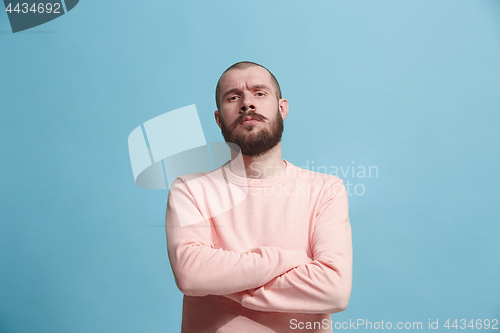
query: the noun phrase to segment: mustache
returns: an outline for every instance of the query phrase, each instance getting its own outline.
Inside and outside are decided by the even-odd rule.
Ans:
[[[250,116],[257,120],[262,121],[267,120],[267,117],[264,116],[253,111],[249,111],[249,112],[242,113],[231,125],[230,127],[233,128],[237,126],[243,121],[245,117],[249,117]]]

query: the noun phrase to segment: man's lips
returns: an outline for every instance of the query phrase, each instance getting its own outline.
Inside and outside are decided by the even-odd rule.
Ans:
[[[241,122],[241,125],[244,125],[257,122],[260,122],[260,120],[254,119],[246,119],[248,120],[243,120],[245,121]]]
[[[243,119],[240,123],[241,125],[248,124],[256,122],[261,122],[261,120],[257,117],[253,115],[248,115],[243,118]]]

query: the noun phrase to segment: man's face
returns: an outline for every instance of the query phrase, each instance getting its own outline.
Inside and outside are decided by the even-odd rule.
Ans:
[[[215,117],[224,137],[226,142],[236,143],[241,149],[243,155],[252,156],[261,155],[277,145],[281,140],[283,129],[283,121],[287,114],[288,106],[286,99],[277,99],[271,76],[265,69],[257,66],[252,66],[245,69],[234,69],[225,73],[220,81],[220,110],[215,111]]]

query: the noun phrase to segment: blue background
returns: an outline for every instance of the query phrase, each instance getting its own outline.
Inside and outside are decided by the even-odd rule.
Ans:
[[[153,117],[190,104],[196,104],[207,141],[223,141],[214,119],[214,89],[220,74],[235,61],[250,60],[263,64],[275,74],[290,105],[283,141],[283,157],[298,166],[368,166],[378,167],[378,177],[364,178],[338,175],[346,181],[364,186],[365,194],[349,196],[354,249],[354,281],[350,305],[346,311],[332,316],[334,321],[365,319],[375,322],[421,321],[427,327],[429,318],[443,326],[445,319],[500,319],[499,165],[500,53],[500,1],[291,1],[281,2],[251,1],[147,1],[135,2],[111,1],[81,1],[71,12],[53,21],[21,33],[12,34],[5,11],[0,13],[0,152],[0,332],[179,332],[182,296],[175,285],[166,253],[164,222],[166,191],[142,189],[135,185],[128,155],[127,138],[133,129]]]

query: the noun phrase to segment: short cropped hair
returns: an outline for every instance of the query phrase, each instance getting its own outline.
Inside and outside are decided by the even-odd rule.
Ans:
[[[272,82],[274,86],[276,92],[276,96],[278,100],[282,98],[281,90],[278,82],[276,78],[268,69],[261,65],[253,62],[247,61],[242,61],[232,65],[223,72],[219,79],[217,83],[215,94],[215,98],[217,107],[220,111],[220,96],[219,98],[220,90],[220,81],[223,75],[227,72],[234,69],[238,69],[242,70],[253,66],[257,66],[265,69],[271,76]]]

